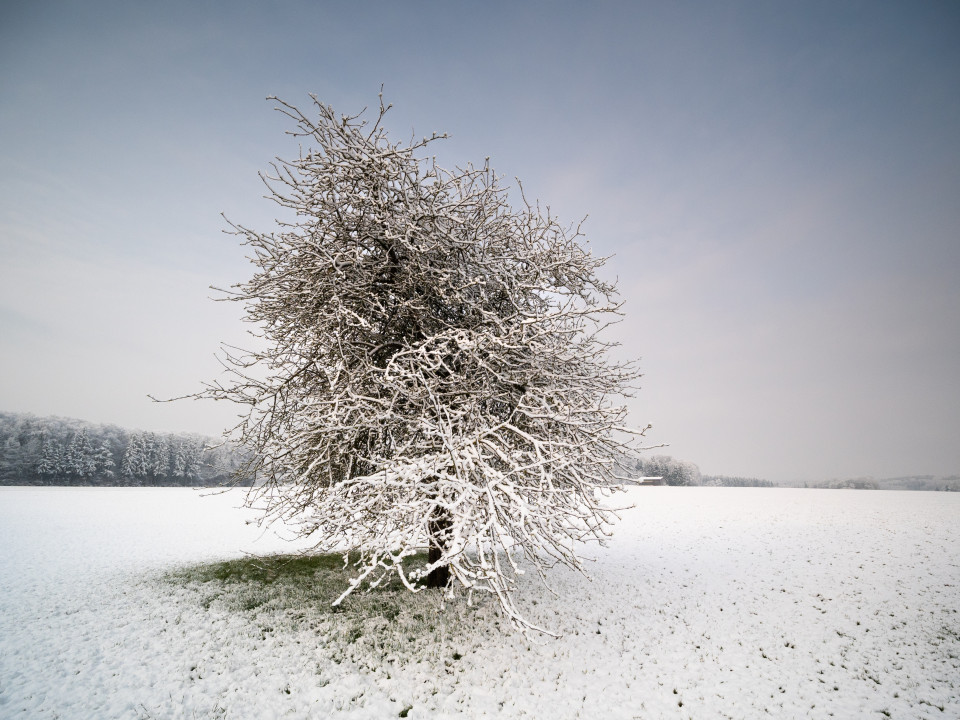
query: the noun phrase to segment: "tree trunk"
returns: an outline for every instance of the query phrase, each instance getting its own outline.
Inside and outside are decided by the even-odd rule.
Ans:
[[[432,564],[440,559],[449,542],[447,535],[451,522],[447,512],[438,508],[434,513],[429,524],[429,536],[428,563]],[[445,565],[433,569],[426,577],[426,588],[444,588],[449,584],[450,578],[449,568]]]

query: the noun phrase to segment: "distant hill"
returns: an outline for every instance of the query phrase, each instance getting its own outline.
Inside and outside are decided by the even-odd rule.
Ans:
[[[880,479],[877,482],[880,489],[944,491],[960,492],[960,475],[942,476],[922,475]]]
[[[113,425],[100,425],[77,419],[46,417],[0,411],[0,485],[163,486],[211,486],[231,482],[233,472],[242,464],[242,455],[234,448],[208,437],[183,433],[158,433],[126,429]]]
[[[850,489],[883,490],[936,491],[960,492],[960,476],[956,475],[945,476],[923,475],[897,477],[876,479],[872,477],[865,477],[827,480],[825,481],[783,484],[787,487],[807,487],[817,489]]]
[[[941,476],[927,475],[918,475],[876,479],[872,477],[849,478],[800,483],[776,483],[758,478],[702,474],[695,463],[661,455],[649,456],[642,454],[635,457],[625,456],[624,465],[631,467],[636,478],[649,478],[641,484],[686,486],[735,487],[804,487],[820,489],[908,490],[913,491],[945,491],[960,492],[960,475]]]

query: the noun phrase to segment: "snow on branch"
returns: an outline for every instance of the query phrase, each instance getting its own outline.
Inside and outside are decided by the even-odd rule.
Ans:
[[[585,249],[579,227],[566,227],[525,198],[519,210],[509,206],[506,188],[489,165],[446,171],[421,154],[440,134],[406,144],[392,142],[382,124],[389,107],[381,103],[374,122],[338,114],[315,98],[311,115],[278,100],[302,144],[298,157],[276,161],[264,179],[271,199],[294,217],[265,232],[230,224],[253,253],[254,277],[233,287],[225,299],[242,303],[266,350],[226,353],[227,379],[207,385],[203,396],[245,404],[246,414],[231,436],[253,452],[244,472],[259,479],[252,502],[263,505],[266,519],[297,520],[322,550],[350,546],[361,549],[361,576],[396,572],[411,590],[424,578],[405,576],[399,561],[425,545],[431,550],[426,584],[492,592],[510,617],[523,625],[512,595],[522,559],[541,571],[555,561],[581,570],[578,542],[605,538],[615,517],[600,502],[628,473],[621,460],[631,435],[643,434],[626,427],[622,398],[631,393],[638,375],[633,364],[613,362],[599,331],[621,315],[615,287],[596,276],[604,261]]]

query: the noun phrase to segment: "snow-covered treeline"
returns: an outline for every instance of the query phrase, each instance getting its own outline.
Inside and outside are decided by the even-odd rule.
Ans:
[[[856,489],[889,490],[936,491],[960,492],[960,476],[956,475],[945,476],[925,475],[908,476],[876,479],[872,477],[837,479],[811,483],[804,483],[804,486],[819,489]]]
[[[775,487],[775,484],[769,481],[755,478],[714,475],[703,475],[697,465],[689,461],[676,459],[670,456],[658,455],[654,456],[641,456],[635,459],[636,473],[638,477],[653,478],[660,478],[658,484],[674,486],[746,487]]]
[[[777,487],[772,481],[748,477],[715,475],[703,475],[701,484],[705,486],[722,487]]]
[[[698,466],[692,462],[674,459],[673,457],[661,455],[654,456],[641,456],[635,459],[635,467],[638,476],[654,478],[660,478],[660,484],[675,486],[697,486],[702,484],[702,477]]]
[[[0,485],[94,485],[113,486],[216,485],[227,481],[240,462],[238,452],[225,445],[210,447],[216,442],[196,434],[159,433],[127,430],[113,425],[97,425],[80,420],[55,417],[38,417],[27,414],[0,412]]]

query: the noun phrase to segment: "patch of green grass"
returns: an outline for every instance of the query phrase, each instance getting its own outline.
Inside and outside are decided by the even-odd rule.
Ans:
[[[358,553],[350,552],[346,567],[343,555],[338,553],[277,555],[260,557],[249,556],[225,561],[192,565],[169,572],[164,577],[165,582],[196,591],[199,604],[207,610],[217,603],[232,611],[277,610],[310,610],[310,614],[346,612],[367,617],[381,617],[390,620],[395,619],[402,609],[402,598],[409,593],[395,574],[373,587],[366,581],[336,608],[331,605],[347,588],[351,579],[357,574]],[[427,564],[427,554],[423,552],[404,559],[404,571],[408,573]]]
[[[233,560],[192,565],[170,571],[158,578],[161,592],[165,587],[176,595],[176,602],[194,606],[196,612],[227,612],[247,621],[252,637],[295,637],[291,633],[310,632],[333,662],[349,660],[361,667],[415,661],[427,655],[445,656],[470,643],[456,639],[484,632],[496,610],[488,603],[468,605],[465,597],[444,601],[436,590],[411,593],[393,573],[373,587],[366,581],[335,608],[332,604],[349,586],[350,580],[358,575],[357,554],[351,553],[345,568],[343,554],[283,555],[238,558]],[[404,559],[404,573],[427,566],[427,556],[426,551]],[[175,611],[182,615],[187,609],[180,606]],[[440,650],[437,642],[447,645],[448,649]]]
[[[314,577],[320,572],[337,573],[345,573],[343,554],[333,553],[307,555],[297,554],[281,554],[261,557],[250,556],[219,562],[190,566],[170,573],[171,579],[180,579],[197,582],[208,582],[216,580],[224,582],[253,582],[263,584],[294,582]],[[354,564],[358,559],[358,554],[353,552],[348,555],[349,564]]]

